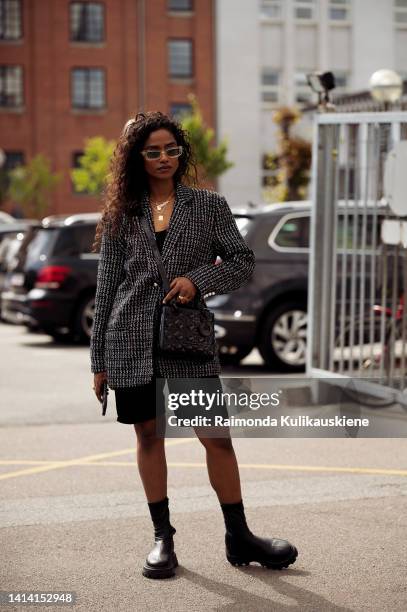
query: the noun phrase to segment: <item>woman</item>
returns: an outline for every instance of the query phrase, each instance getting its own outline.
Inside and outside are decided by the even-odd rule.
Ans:
[[[127,123],[116,147],[103,215],[97,229],[94,251],[101,244],[97,283],[95,314],[91,342],[91,370],[94,374],[94,390],[100,402],[104,380],[114,390],[119,423],[134,424],[137,437],[137,461],[155,531],[155,544],[143,568],[143,575],[150,578],[164,578],[172,576],[177,565],[173,539],[176,529],[170,524],[167,491],[167,469],[163,436],[157,436],[156,421],[160,413],[156,400],[155,378],[168,378],[168,386],[176,384],[170,379],[207,378],[208,384],[221,389],[219,374],[221,370],[218,355],[207,361],[167,357],[157,350],[157,335],[161,303],[174,299],[184,306],[202,304],[206,296],[234,291],[251,278],[255,264],[254,253],[243,240],[225,198],[214,192],[185,185],[193,169],[196,182],[196,168],[187,136],[178,123],[160,112],[139,113]],[[205,437],[203,429],[193,428],[205,449],[210,482],[218,497],[226,527],[226,555],[230,563],[240,565],[255,561],[272,568],[287,567],[296,560],[297,549],[286,540],[258,538],[249,530],[245,517],[237,463],[230,435],[223,437]],[[139,222],[143,213],[156,237],[171,285],[167,296],[161,286],[159,271],[150,245]],[[216,255],[221,257],[221,264],[215,265]]]

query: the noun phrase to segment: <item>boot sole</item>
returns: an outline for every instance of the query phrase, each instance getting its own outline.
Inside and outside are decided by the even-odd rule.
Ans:
[[[168,567],[154,567],[147,564],[143,565],[142,575],[148,578],[155,579],[162,579],[169,578],[175,575],[175,569],[178,565],[177,557],[174,551],[171,559],[172,565]]]
[[[293,545],[293,553],[289,559],[277,562],[266,561],[262,561],[255,559],[250,559],[232,555],[226,555],[228,562],[234,566],[248,566],[251,561],[256,561],[266,568],[271,569],[281,569],[286,568],[291,564],[295,562],[298,555],[298,549]]]

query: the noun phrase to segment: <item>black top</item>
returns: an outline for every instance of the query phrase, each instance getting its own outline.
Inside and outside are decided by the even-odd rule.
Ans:
[[[166,235],[168,230],[166,229],[156,232],[155,231],[155,236],[158,248],[161,254],[164,241]]]

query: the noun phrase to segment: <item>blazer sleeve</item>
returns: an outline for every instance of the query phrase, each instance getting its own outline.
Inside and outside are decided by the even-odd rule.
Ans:
[[[183,275],[192,281],[200,292],[202,296],[228,293],[238,288],[251,278],[255,267],[255,256],[253,251],[248,247],[241,234],[225,197],[219,196],[216,206],[213,241],[213,249],[215,254],[220,256],[223,261],[219,264],[206,264]]]
[[[123,236],[122,227],[116,235],[113,236],[109,225],[104,230],[101,241],[100,256],[98,266],[94,318],[90,342],[91,371],[95,373],[105,371],[105,361],[104,357],[105,339],[105,334],[109,318],[114,301],[117,289],[124,275],[125,247],[125,243]]]

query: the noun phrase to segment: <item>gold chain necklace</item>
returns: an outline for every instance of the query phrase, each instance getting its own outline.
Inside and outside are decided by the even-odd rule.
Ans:
[[[152,206],[156,206],[155,207],[158,213],[161,213],[161,211],[171,200],[175,192],[173,192],[167,200],[161,203],[157,204],[157,202],[151,202]],[[164,219],[163,213],[158,215],[158,220],[161,221],[165,220]]]

